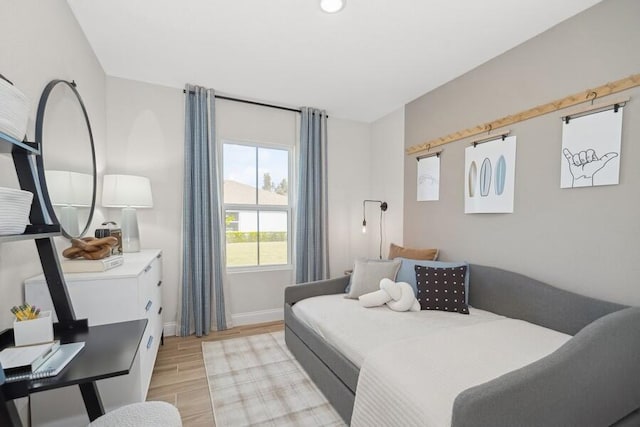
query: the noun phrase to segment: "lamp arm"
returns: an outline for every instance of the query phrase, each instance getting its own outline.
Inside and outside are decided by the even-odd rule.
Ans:
[[[364,219],[364,211],[365,203],[380,203],[380,211],[381,209],[383,213],[384,212],[388,209],[389,205],[387,205],[387,202],[383,202],[382,200],[372,200],[366,199],[362,201],[362,216]]]
[[[374,200],[366,199],[364,200],[363,201],[363,219],[363,223],[366,223],[365,206],[366,203],[379,203],[381,211],[385,212],[388,208],[388,203],[381,200]]]
[[[366,203],[379,203],[381,211],[380,212],[380,241],[379,256],[382,260],[382,213],[388,210],[388,203],[381,200],[376,200],[364,199],[363,202],[363,220],[362,224],[363,228],[363,233],[367,232],[366,231]]]

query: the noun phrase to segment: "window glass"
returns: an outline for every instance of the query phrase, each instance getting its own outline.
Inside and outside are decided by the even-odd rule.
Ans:
[[[259,243],[260,265],[270,265],[287,264],[288,258],[288,213],[280,211],[261,211],[259,214],[259,220],[260,228]]]
[[[291,153],[290,149],[235,143],[223,143],[223,172],[224,182],[223,197],[225,209],[225,229],[228,267],[257,267],[289,264],[290,240],[290,222],[291,210],[289,192],[290,171],[289,167]]]
[[[266,148],[259,147],[258,150],[258,177],[259,181],[258,204],[275,205],[288,205],[288,187],[289,163],[287,150]]]
[[[256,211],[242,210],[240,211],[226,211],[226,215],[227,221],[235,215],[237,217],[236,230],[230,230],[228,224],[226,234],[226,246],[227,266],[232,266],[237,267],[258,265],[258,216]]]
[[[224,190],[224,204],[256,204],[256,185],[257,181],[256,158],[256,147],[233,144],[224,144],[223,156],[224,162],[223,168]]]

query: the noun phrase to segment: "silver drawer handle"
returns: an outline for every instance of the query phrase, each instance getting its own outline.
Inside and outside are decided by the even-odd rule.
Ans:
[[[152,266],[153,265],[149,265],[144,269],[144,273],[148,273],[151,270]]]
[[[150,335],[146,346],[147,349],[150,349],[154,338],[152,335]]]
[[[152,301],[150,300],[149,300],[146,305],[145,307],[145,311],[149,311],[152,305]]]

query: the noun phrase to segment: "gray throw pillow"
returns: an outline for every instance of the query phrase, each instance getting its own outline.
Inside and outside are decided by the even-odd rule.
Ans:
[[[355,261],[354,268],[350,278],[350,283],[346,290],[347,293],[346,298],[356,299],[362,295],[379,290],[379,286],[380,282],[384,277],[395,281],[396,275],[400,267],[401,259],[389,260],[375,260],[359,259]]]

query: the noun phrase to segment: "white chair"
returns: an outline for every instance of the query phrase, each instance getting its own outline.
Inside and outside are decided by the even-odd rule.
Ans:
[[[107,413],[90,423],[88,427],[182,427],[181,417],[177,409],[172,405],[168,403],[160,401],[148,401],[127,405]]]

